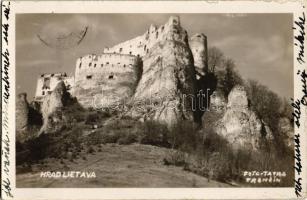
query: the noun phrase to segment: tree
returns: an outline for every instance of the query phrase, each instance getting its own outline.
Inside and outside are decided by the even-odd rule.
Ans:
[[[288,100],[285,98],[283,98],[282,103],[282,105],[280,109],[281,116],[284,117],[288,118],[291,121],[293,121],[292,115],[293,109],[291,105],[289,104],[291,104],[290,100]]]
[[[224,61],[223,59],[223,64],[225,67],[225,71],[222,76],[219,85],[218,83],[218,87],[223,91],[225,97],[227,98],[228,95],[232,89],[235,85],[242,85],[243,83],[242,77],[241,76],[235,69],[235,64],[233,60],[231,59],[225,59]]]
[[[252,108],[258,115],[258,116],[266,122],[273,132],[277,130],[278,128],[278,121],[281,116],[280,109],[282,106],[282,101],[280,97],[275,93],[270,90],[265,86],[261,84],[254,80],[248,80],[246,85],[248,89],[247,89],[249,100],[250,98],[250,104]]]
[[[212,47],[208,49],[208,66],[209,72],[215,73],[215,69],[220,66],[224,58],[224,56],[223,52],[219,49],[215,47]]]

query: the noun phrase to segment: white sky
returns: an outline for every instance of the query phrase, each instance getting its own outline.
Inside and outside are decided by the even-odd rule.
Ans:
[[[89,53],[100,54],[105,46],[112,46],[135,37],[142,34],[149,28],[150,24],[162,25],[166,23],[170,15],[168,14],[18,14],[16,18],[16,69],[17,93],[24,92],[28,93],[28,100],[32,100],[35,91],[36,81],[39,75],[43,73],[62,72],[67,72],[72,75],[74,71],[76,59],[79,57]],[[246,14],[235,15],[219,14],[180,14],[181,22],[182,26],[188,31],[189,36],[199,33],[204,33],[208,38],[208,45],[217,47],[223,51],[226,56],[235,60],[238,70],[243,77],[257,80],[278,94],[289,99],[293,94],[293,49],[292,14]],[[74,31],[81,31],[85,26],[89,26],[88,32],[81,44],[69,50],[56,50],[46,46],[38,39],[37,34],[47,34],[51,36],[60,33],[68,33]]]

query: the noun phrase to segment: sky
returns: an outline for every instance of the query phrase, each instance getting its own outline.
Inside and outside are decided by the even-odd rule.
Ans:
[[[16,94],[23,92],[28,93],[28,100],[32,100],[35,93],[37,78],[44,73],[66,72],[70,75],[74,74],[76,60],[81,56],[92,53],[98,54],[102,53],[104,47],[109,47],[141,35],[153,24],[160,26],[166,23],[169,17],[175,14],[17,14],[16,19]],[[189,36],[199,33],[204,33],[207,37],[209,47],[217,47],[228,57],[235,61],[237,69],[243,78],[256,80],[265,85],[282,97],[289,99],[293,94],[293,41],[292,14],[177,14],[180,18],[182,27],[188,31]],[[68,49],[55,49],[44,44],[37,35],[46,38],[53,38],[71,33],[80,33],[85,27],[89,27],[87,33],[79,45],[75,45]]]

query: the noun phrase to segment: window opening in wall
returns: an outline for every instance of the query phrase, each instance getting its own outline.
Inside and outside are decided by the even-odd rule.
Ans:
[[[92,64],[93,63],[89,63],[89,68]]]
[[[120,65],[120,62],[116,63],[119,65]]]
[[[146,53],[150,52],[149,51],[149,49],[147,49]]]
[[[86,79],[92,79],[92,75],[88,75],[87,74]]]
[[[42,95],[45,95],[45,91],[42,91]]]
[[[123,48],[121,48],[120,47],[119,52],[122,52]]]
[[[50,88],[50,79],[51,78],[48,77],[44,78],[43,87],[43,89],[47,88],[45,89]]]
[[[125,68],[126,66],[124,63],[123,67]]]
[[[131,55],[132,53],[130,50],[129,54]]]
[[[162,26],[161,30],[163,31],[164,30],[164,26]]]
[[[144,45],[144,52],[146,49],[146,45]]]
[[[53,75],[55,74],[51,74],[51,77],[55,76]]]
[[[81,63],[80,61],[79,68],[81,68]]]
[[[53,92],[49,91],[46,93],[50,94]]]
[[[109,65],[109,62],[106,62],[107,65]]]
[[[101,64],[101,67],[103,67],[103,64]]]
[[[158,37],[158,32],[156,32],[156,40]]]
[[[94,64],[94,67],[96,67],[96,64]]]
[[[201,38],[201,35],[197,35],[198,38]]]
[[[112,74],[110,75],[109,75],[108,79],[114,79],[114,75]]]

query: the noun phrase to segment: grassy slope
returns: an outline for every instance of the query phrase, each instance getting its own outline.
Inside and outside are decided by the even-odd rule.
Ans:
[[[44,164],[37,164],[31,168],[34,171],[22,174],[17,174],[17,187],[103,187],[228,187],[229,185],[210,180],[210,182],[204,177],[185,171],[181,167],[169,166],[163,165],[162,161],[168,149],[149,145],[133,144],[129,145],[105,144],[100,147],[98,152],[95,146],[96,151],[92,154],[86,154],[86,161],[80,157],[72,162],[66,159],[62,163],[57,159],[48,159],[44,160]],[[95,171],[97,179],[86,179],[82,178],[68,179],[40,178],[40,171],[52,170],[58,171],[62,170],[67,171]]]

